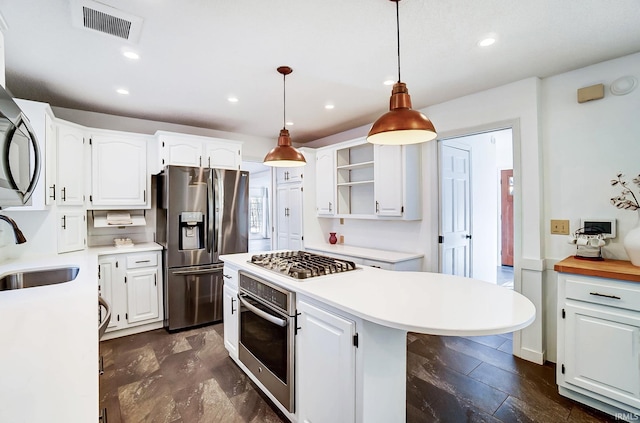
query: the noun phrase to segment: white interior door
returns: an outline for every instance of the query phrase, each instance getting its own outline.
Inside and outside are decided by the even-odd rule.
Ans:
[[[465,146],[451,146],[444,141],[439,144],[440,150],[440,207],[439,269],[440,273],[471,277],[471,241],[470,172],[470,150]]]

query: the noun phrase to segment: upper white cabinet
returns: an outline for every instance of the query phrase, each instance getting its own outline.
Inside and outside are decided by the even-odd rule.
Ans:
[[[137,135],[129,134],[104,132],[91,134],[91,159],[92,171],[90,203],[90,208],[96,209],[133,208],[144,208],[150,206],[150,177],[147,171],[147,140]]]
[[[181,134],[169,133],[159,131],[157,134],[160,144],[160,168],[169,165],[204,167],[228,169],[239,169],[242,159],[242,143],[237,141],[232,141],[206,137]]]
[[[55,200],[57,205],[74,206],[83,206],[84,202],[85,172],[84,163],[85,128],[68,122],[56,120],[57,133],[56,154],[56,180],[52,185],[52,189],[55,193]]]
[[[286,183],[301,182],[303,179],[303,173],[304,167],[276,167],[276,183],[279,184]]]
[[[316,171],[317,199],[317,215],[322,216],[375,219],[383,218],[390,219],[417,220],[421,219],[420,170],[421,152],[420,145],[396,146],[373,145],[368,143],[363,139],[323,148],[318,150]]]
[[[335,168],[335,150],[331,149],[319,149],[316,155],[316,208],[318,216],[332,216],[336,214],[335,199],[334,176],[336,171]]]

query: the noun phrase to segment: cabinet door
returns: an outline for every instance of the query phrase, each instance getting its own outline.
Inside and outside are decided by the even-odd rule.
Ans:
[[[402,172],[402,147],[389,145],[375,145],[374,155],[375,153],[374,183],[375,209],[377,216],[402,216],[403,183]]]
[[[159,316],[158,289],[158,273],[157,268],[139,268],[141,269],[129,270],[126,273],[127,297],[127,303],[128,313],[127,320],[129,324],[151,320],[157,320]]]
[[[85,181],[84,166],[84,132],[80,129],[67,123],[58,123],[57,152],[57,192],[56,196],[58,205],[84,205],[84,185]]]
[[[303,241],[303,225],[302,214],[303,210],[302,201],[302,184],[290,185],[286,185],[277,187],[276,198],[276,213],[278,249],[302,250]]]
[[[86,231],[85,212],[83,211],[69,211],[59,212],[57,216],[58,226],[58,234],[57,239],[58,249],[58,253],[63,253],[67,252],[83,250],[85,247]]]
[[[110,304],[112,312],[112,316],[107,328],[107,331],[117,330],[123,326],[125,322],[124,316],[121,312],[123,303],[125,299],[120,293],[119,289],[123,281],[118,281],[118,259],[114,256],[104,256],[99,258],[99,294]]]
[[[640,408],[640,316],[636,313],[623,313],[614,308],[593,308],[587,305],[583,306],[566,305],[564,349],[565,355],[563,363],[565,370],[565,382],[572,384],[632,406]]]
[[[231,169],[234,170],[240,169],[241,159],[241,147],[234,143],[230,143],[210,141],[204,141],[205,156],[207,160],[206,164],[211,168]]]
[[[301,182],[303,179],[303,171],[304,167],[276,167],[276,183],[280,184],[283,183]]]
[[[297,382],[300,422],[355,422],[355,348],[353,344],[353,337],[355,333],[355,323],[347,319],[324,310],[301,299],[297,304],[297,311],[300,315],[298,321],[299,329],[297,339]]]
[[[45,116],[45,142],[44,151],[40,151],[45,155],[44,165],[45,195],[45,204],[49,206],[56,203],[57,165],[56,157],[57,153],[57,128],[52,118],[47,113]]]
[[[92,186],[91,205],[95,207],[146,206],[147,202],[147,177],[146,164],[147,156],[145,140],[129,139],[106,135],[94,135],[91,141],[92,171]]]
[[[194,166],[197,167],[202,165],[202,142],[199,140],[181,139],[170,138],[162,140],[163,162],[164,165]]]
[[[239,324],[238,320],[239,316],[238,311],[239,308],[237,296],[237,290],[229,286],[225,283],[223,290],[223,319],[224,323],[223,327],[224,335],[224,344],[231,357],[236,358],[238,357],[238,332]]]
[[[316,206],[318,215],[326,215],[330,216],[336,214],[335,199],[335,150],[324,150],[318,152],[316,156]]]

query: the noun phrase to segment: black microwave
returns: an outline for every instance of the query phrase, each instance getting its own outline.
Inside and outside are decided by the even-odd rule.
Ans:
[[[0,207],[29,205],[31,196],[36,186],[40,174],[41,158],[37,140],[27,118],[6,90],[0,86]]]

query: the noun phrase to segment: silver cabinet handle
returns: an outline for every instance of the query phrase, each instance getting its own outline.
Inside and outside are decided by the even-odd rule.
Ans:
[[[48,197],[55,201],[56,195],[56,190],[55,192],[56,186],[54,183],[53,185],[48,188],[51,190],[52,190],[52,195],[51,195]]]
[[[332,204],[333,203],[329,202],[329,207],[328,211],[331,212],[332,210]]]
[[[151,261],[148,259],[146,260],[141,260],[134,262],[137,263],[148,263]]]
[[[260,317],[272,323],[281,327],[286,327],[287,323],[286,319],[281,319],[263,311],[247,302],[239,294],[238,298],[241,304],[254,313]]]
[[[234,304],[236,300],[235,298],[231,297],[231,312],[232,316],[237,310],[234,307],[235,304]]]
[[[66,187],[63,187],[61,190],[62,201],[65,202],[66,200]]]
[[[229,275],[223,274],[223,277],[227,279],[231,279],[232,277]]]
[[[62,229],[65,229],[66,231],[66,215],[63,215],[62,218]]]
[[[375,203],[375,212],[378,213],[379,213],[379,203],[377,200]]]

